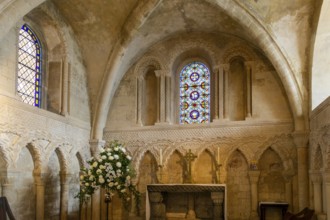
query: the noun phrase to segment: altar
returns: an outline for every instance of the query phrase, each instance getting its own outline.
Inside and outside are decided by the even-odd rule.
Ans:
[[[152,184],[147,186],[147,205],[146,203],[147,211],[146,220],[185,220],[187,219],[192,220],[204,219],[211,220],[226,220],[226,188],[225,184]]]

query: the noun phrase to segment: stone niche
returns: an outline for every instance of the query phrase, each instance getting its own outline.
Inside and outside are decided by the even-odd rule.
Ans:
[[[226,188],[224,184],[173,184],[168,185],[164,184],[152,184],[147,186],[147,211],[146,220],[187,220],[185,219],[194,220],[224,220],[226,215],[226,211],[225,207],[226,203]]]

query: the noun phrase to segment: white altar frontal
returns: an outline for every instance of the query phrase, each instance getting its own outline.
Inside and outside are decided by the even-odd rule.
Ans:
[[[215,220],[226,220],[226,184],[151,184],[147,185],[146,214],[146,220],[196,220],[200,219]]]

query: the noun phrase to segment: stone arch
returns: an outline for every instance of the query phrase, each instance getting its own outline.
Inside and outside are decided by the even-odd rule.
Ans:
[[[55,150],[56,155],[57,155],[60,167],[60,172],[64,174],[67,174],[69,172],[68,167],[68,162],[66,158],[66,155],[60,147],[57,147]]]
[[[85,161],[86,161],[81,153],[79,151],[77,152],[76,152],[75,156],[76,156],[79,163],[80,169],[84,168],[86,166]]]
[[[156,70],[163,70],[165,69],[163,64],[159,58],[154,56],[144,56],[136,65],[134,71],[134,75],[138,77],[144,77],[148,70],[148,69],[153,68]]]
[[[152,149],[151,149],[145,148],[147,149],[143,149],[142,151],[137,152],[136,151],[137,155],[134,155],[135,160],[134,160],[136,175],[136,179],[138,179],[140,175],[140,170],[141,162],[146,154],[149,153],[150,153],[150,155],[154,158],[157,163],[159,163],[159,161],[157,159],[157,154],[154,153]]]
[[[234,153],[237,151],[242,154],[242,155],[248,164],[251,160],[251,158],[247,157],[247,156],[244,151],[243,151],[238,147],[233,148],[229,153],[228,151],[228,157],[226,158],[225,159],[222,165],[222,167],[225,167],[223,168],[227,167],[228,163],[228,162]]]
[[[248,48],[241,46],[236,46],[226,49],[225,50],[224,54],[222,58],[222,62],[223,64],[227,64],[230,63],[233,58],[238,57],[242,57],[245,62],[249,61],[253,61],[255,60],[255,56]]]
[[[26,147],[28,148],[29,152],[30,152],[34,162],[34,174],[41,174],[41,173],[43,170],[43,166],[41,154],[40,150],[32,143],[28,143]]]

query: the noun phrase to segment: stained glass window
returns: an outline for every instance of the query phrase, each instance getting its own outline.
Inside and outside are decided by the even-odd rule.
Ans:
[[[27,25],[23,25],[19,31],[18,52],[18,63],[17,86],[17,91],[23,102],[35,106],[40,107],[41,103],[41,45],[38,38],[31,29]]]
[[[210,114],[210,74],[209,70],[206,65],[200,62],[192,62],[183,68],[180,74],[180,124],[184,124],[203,123],[209,122]]]

